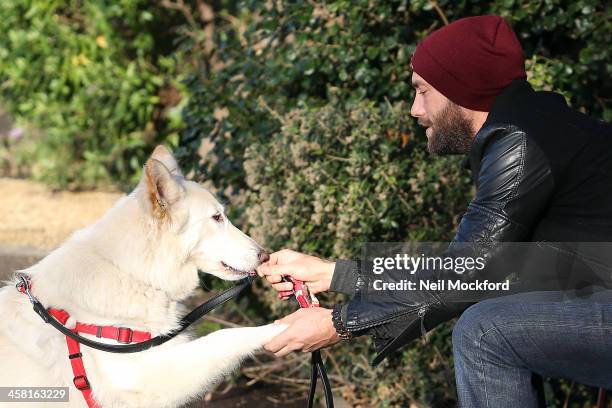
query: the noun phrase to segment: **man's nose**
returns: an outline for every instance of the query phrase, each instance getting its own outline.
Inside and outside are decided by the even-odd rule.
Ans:
[[[416,94],[411,107],[410,112],[411,116],[418,118],[425,116],[425,112],[422,103],[418,100],[420,99],[418,95],[419,94]]]

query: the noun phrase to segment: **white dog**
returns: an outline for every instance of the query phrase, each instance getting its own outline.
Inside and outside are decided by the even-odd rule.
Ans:
[[[196,183],[183,178],[175,160],[166,148],[159,145],[145,165],[140,183],[134,191],[122,198],[96,223],[75,233],[70,239],[34,266],[22,271],[31,277],[33,293],[45,307],[66,310],[71,316],[65,326],[74,327],[75,322],[124,327],[149,332],[154,336],[174,330],[185,311],[179,302],[193,294],[198,285],[198,269],[228,280],[237,280],[252,272],[268,256],[258,244],[231,224],[224,213],[224,208],[211,193]],[[285,329],[284,325],[270,324],[262,327],[227,329],[193,340],[183,333],[163,345],[141,352],[125,354],[108,353],[81,345],[82,358],[95,400],[101,407],[176,407],[199,395],[273,337]],[[65,337],[36,314],[26,296],[15,289],[15,281],[0,289],[0,387],[69,386],[71,407],[87,407],[84,397],[75,387]],[[117,341],[81,334],[96,341],[118,345]],[[10,406],[25,407],[25,403],[15,403]]]

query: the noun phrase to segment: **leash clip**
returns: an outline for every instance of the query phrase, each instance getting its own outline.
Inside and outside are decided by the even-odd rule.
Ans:
[[[16,289],[20,292],[26,294],[33,307],[34,311],[42,318],[45,323],[49,323],[49,316],[45,308],[31,292],[31,285],[30,281],[28,277],[22,274],[18,276],[19,281],[16,284]]]
[[[17,278],[20,280],[16,283],[16,288],[19,292],[24,293],[28,296],[30,302],[34,305],[36,300],[34,296],[32,294],[30,290],[30,286],[31,286],[29,279],[23,275],[21,275]]]

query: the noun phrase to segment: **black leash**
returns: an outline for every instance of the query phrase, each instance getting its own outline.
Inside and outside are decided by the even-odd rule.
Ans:
[[[143,351],[155,346],[159,346],[175,337],[200,318],[222,304],[236,296],[249,286],[254,279],[253,275],[244,279],[237,284],[202,304],[181,319],[178,328],[168,333],[160,335],[143,342],[126,345],[113,345],[97,342],[81,336],[71,331],[50,315],[47,310],[36,297],[31,294],[29,280],[23,275],[19,275],[19,281],[16,285],[17,289],[26,293],[33,306],[34,311],[42,318],[44,322],[51,325],[63,334],[77,341],[82,344],[95,349],[108,352],[121,353],[131,353]]]
[[[317,350],[311,353],[311,366],[310,387],[308,401],[308,408],[313,408],[318,378],[320,377],[322,384],[327,408],[333,408],[334,406],[332,391],[331,387],[322,358],[320,350]],[[293,295],[300,308],[318,307],[319,303],[315,296],[311,296],[308,288],[303,282],[290,277],[283,276],[282,281],[293,283]]]
[[[313,408],[315,392],[316,392],[317,382],[318,377],[320,376],[323,387],[326,405],[327,408],[333,408],[334,406],[332,391],[331,387],[321,355],[320,350],[318,350],[311,353],[311,372],[310,387],[308,403],[308,408]]]

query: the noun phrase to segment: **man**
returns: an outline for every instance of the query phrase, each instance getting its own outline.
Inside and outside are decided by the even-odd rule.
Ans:
[[[544,242],[555,254],[573,253],[564,264],[591,259],[579,250],[567,251],[560,242],[612,242],[612,132],[609,125],[568,108],[561,94],[534,91],[526,80],[523,51],[510,26],[499,16],[481,16],[461,19],[432,33],[418,45],[412,59],[412,83],[417,92],[410,112],[425,129],[431,154],[467,154],[477,191],[462,219],[448,252],[452,257],[458,243],[473,242],[484,248],[483,256],[490,262],[496,243],[530,241]],[[265,346],[280,357],[295,350],[310,351],[359,335],[372,335],[379,351],[378,361],[440,323],[463,313],[452,332],[459,404],[466,407],[534,407],[542,404],[541,393],[533,374],[570,378],[589,385],[612,387],[612,289],[612,273],[608,262],[595,274],[588,268],[577,277],[561,273],[568,268],[551,267],[522,278],[533,288],[547,291],[521,293],[477,302],[457,291],[404,291],[388,302],[370,302],[363,294],[369,284],[367,275],[356,262],[342,260],[331,262],[285,249],[271,255],[270,261],[257,270],[279,291],[291,290],[291,284],[280,282],[283,274],[305,281],[313,293],[330,290],[354,296],[349,303],[326,308],[299,310],[281,320],[290,327]],[[466,282],[489,278],[490,271],[471,269],[460,277]]]

